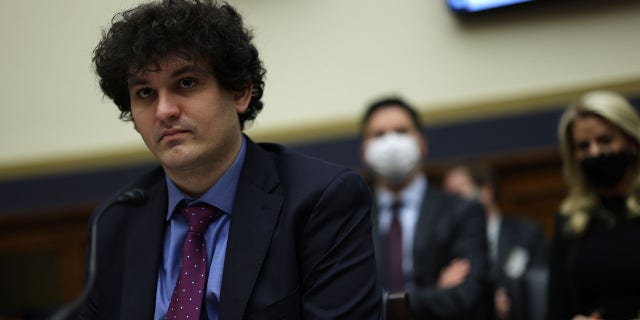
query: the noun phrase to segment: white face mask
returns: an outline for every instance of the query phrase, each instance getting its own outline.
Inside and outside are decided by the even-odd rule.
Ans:
[[[419,143],[417,139],[409,134],[401,134],[392,132],[372,139],[366,144],[364,154],[365,161],[370,168],[377,174],[388,180],[390,182],[396,184],[402,183],[406,181],[420,160],[421,156],[421,152]]]

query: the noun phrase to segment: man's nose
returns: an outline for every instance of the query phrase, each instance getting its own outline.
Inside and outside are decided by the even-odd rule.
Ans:
[[[156,116],[161,120],[166,120],[177,119],[180,115],[181,111],[177,98],[169,92],[165,91],[159,91],[158,94],[158,101],[156,111]]]

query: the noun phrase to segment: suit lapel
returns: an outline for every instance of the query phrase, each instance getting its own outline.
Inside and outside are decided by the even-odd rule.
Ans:
[[[124,263],[127,267],[123,272],[123,279],[121,301],[121,319],[152,319],[155,309],[156,290],[159,265],[162,256],[163,240],[163,235],[165,227],[165,216],[167,208],[167,193],[164,179],[158,179],[157,183],[147,191],[150,199],[145,206],[129,209],[130,212],[124,213],[131,215],[126,235],[126,243]]]
[[[442,203],[436,191],[431,190],[432,186],[427,186],[422,202],[414,233],[413,249],[414,273],[414,278],[427,276],[428,277],[434,273],[437,266],[437,261],[427,263],[423,263],[425,254],[424,252],[425,248],[429,248],[434,255],[427,255],[432,258],[439,259],[435,255],[436,251],[431,249],[435,248],[436,238],[437,226]],[[423,270],[415,270],[419,266]]]
[[[386,282],[385,278],[387,266],[386,267],[387,256],[386,258],[387,253],[384,249],[382,236],[380,232],[379,219],[379,208],[377,198],[378,197],[374,196],[371,211],[372,231],[372,235],[377,266],[378,278],[381,284],[385,284]],[[371,187],[372,191],[376,188]]]
[[[426,247],[426,241],[433,238],[435,234],[438,215],[437,213],[440,212],[441,202],[435,191],[429,191],[429,187],[428,186],[423,198],[414,236],[414,258],[417,249],[421,249]]]
[[[247,151],[243,168],[238,185],[231,219],[222,281],[220,310],[219,315],[221,319],[240,319],[244,316],[249,299],[267,251],[280,214],[283,199],[282,195],[274,193],[274,189],[278,186],[279,180],[274,166],[268,155],[247,138]]]

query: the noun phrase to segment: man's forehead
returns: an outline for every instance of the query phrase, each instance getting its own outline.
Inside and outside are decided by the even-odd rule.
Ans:
[[[456,167],[449,172],[448,176],[459,182],[472,182],[472,180],[469,172],[467,168],[461,167]]]
[[[389,107],[381,108],[373,113],[370,118],[367,126],[370,130],[387,129],[412,129],[415,127],[408,112],[399,107],[391,106]]]
[[[206,73],[208,71],[205,63],[203,63],[201,59],[193,59],[180,57],[180,56],[174,55],[154,60],[145,65],[135,66],[130,66],[127,75],[128,79],[142,78],[149,73],[161,72],[166,71],[170,72],[176,70],[187,70]]]

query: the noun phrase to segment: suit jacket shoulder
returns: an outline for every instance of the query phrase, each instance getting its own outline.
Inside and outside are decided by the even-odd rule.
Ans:
[[[352,171],[296,153],[275,144],[256,144],[247,138],[247,148],[231,215],[222,282],[219,314],[221,319],[291,319],[314,318],[378,319],[381,293],[377,285],[369,216],[371,203],[368,189],[361,178]],[[98,226],[98,280],[82,313],[81,319],[152,319],[154,312],[158,269],[161,262],[167,204],[167,190],[163,169],[157,168],[128,184],[121,191],[136,188],[144,189],[150,201],[140,206],[118,205],[109,208]],[[108,200],[97,211],[107,207]],[[115,200],[120,191],[110,198]]]
[[[158,267],[161,260],[167,202],[167,194],[164,173],[161,168],[156,168],[138,178],[124,187],[100,205],[99,205],[90,219],[91,225],[97,217],[97,213],[105,211],[95,230],[89,229],[90,237],[95,236],[97,240],[96,255],[98,277],[87,301],[81,312],[80,319],[152,319],[155,303],[155,290],[157,282]],[[126,203],[111,205],[122,193],[133,188],[143,189],[149,200],[139,206]],[[85,261],[89,261],[88,254]]]
[[[231,220],[222,286],[220,316],[227,319],[322,318],[331,317],[357,319],[374,319],[378,318],[381,295],[375,276],[375,264],[371,234],[370,214],[371,198],[364,181],[352,171],[290,150],[275,144],[254,144],[248,139],[247,152],[237,191]]]
[[[576,255],[581,245],[581,237],[568,233],[566,229],[568,221],[568,216],[559,212],[556,217],[551,245],[549,268],[548,313],[548,319],[567,319],[575,316],[580,308],[580,302],[578,301],[577,286],[574,280],[574,269]]]

